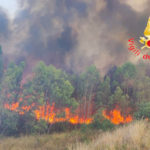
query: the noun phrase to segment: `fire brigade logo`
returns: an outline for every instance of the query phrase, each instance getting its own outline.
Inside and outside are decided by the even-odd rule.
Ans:
[[[144,34],[145,37],[140,37],[140,38],[139,42],[145,45],[140,49],[149,48],[150,48],[150,17],[149,17],[147,25],[145,29]]]
[[[140,50],[136,45],[136,40],[135,42],[134,38],[130,38],[128,41],[128,50],[134,54],[136,56],[140,56],[142,55],[143,60],[149,60],[150,62],[150,57],[149,50],[148,51],[145,49],[146,50]],[[140,48],[142,49],[147,48],[147,49],[150,49],[150,17],[149,17],[146,28],[145,27],[144,33],[144,37],[140,37],[140,38],[139,42],[143,44],[144,45]]]

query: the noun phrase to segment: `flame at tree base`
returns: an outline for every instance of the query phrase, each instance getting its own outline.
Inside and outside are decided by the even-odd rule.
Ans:
[[[31,110],[34,114],[36,119],[39,120],[44,120],[49,123],[53,124],[59,122],[68,122],[72,124],[88,124],[92,123],[93,119],[92,117],[87,117],[86,114],[81,114],[77,112],[73,113],[71,113],[70,108],[59,109],[55,108],[55,104],[53,103],[52,105],[48,104],[43,106],[38,106],[36,109],[34,103],[28,106],[20,106],[20,103],[18,102],[14,102],[16,103],[8,104],[9,103],[4,104],[4,108],[14,112],[16,112],[20,115],[24,115],[25,113],[30,111]],[[63,113],[64,113],[64,117],[57,117]],[[32,109],[33,107],[33,111]]]
[[[92,123],[93,119],[89,117],[86,117],[75,114],[73,114],[70,112],[70,108],[65,108],[64,111],[60,112],[62,113],[63,112],[65,112],[65,117],[58,117],[56,116],[60,114],[60,113],[59,111],[57,114],[57,109],[55,108],[55,104],[51,105],[53,106],[49,105],[43,106],[39,106],[39,108],[34,111],[37,121],[38,120],[42,119],[52,124],[54,123],[61,122],[68,122],[72,124],[88,124]]]
[[[41,106],[36,106],[36,104],[34,103],[30,105],[26,106],[20,106],[20,102],[22,102],[22,99],[20,99],[19,102],[11,103],[13,104],[7,104],[9,103],[4,104],[4,108],[14,112],[16,112],[20,115],[24,115],[26,113],[30,111],[30,112],[34,113],[36,119],[39,120],[44,120],[49,123],[52,124],[60,122],[68,122],[72,124],[89,124],[93,122],[93,120],[92,113],[88,115],[87,114],[86,112],[82,112],[82,107],[79,107],[73,114],[68,107],[59,109],[55,107],[55,103],[51,104],[53,105],[48,104]],[[116,106],[116,108],[112,110],[103,110],[102,114],[105,118],[109,120],[114,124],[118,125],[119,124],[123,124],[131,122],[133,119],[131,115],[129,114],[125,116],[122,115],[121,112],[120,108]],[[63,114],[63,118],[62,116]],[[92,105],[91,106],[92,108]]]
[[[118,109],[114,109],[110,111],[105,110],[104,109],[102,113],[105,118],[111,121],[111,123],[118,125],[119,124],[123,124],[131,122],[133,119],[131,115],[128,115],[125,117],[121,115],[121,111]]]

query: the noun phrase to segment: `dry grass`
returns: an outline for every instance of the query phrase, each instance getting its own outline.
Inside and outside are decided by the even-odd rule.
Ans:
[[[68,150],[68,145],[75,143],[78,141],[80,141],[84,142],[92,139],[93,138],[93,134],[92,131],[85,132],[81,132],[78,130],[74,130],[76,131],[61,133],[56,133],[48,135],[30,136],[23,136],[18,138],[10,137],[1,138],[0,141],[0,150]],[[95,136],[97,134],[95,130],[94,133]]]
[[[99,137],[92,141],[88,144],[83,143],[79,143],[72,145],[69,146],[69,150],[150,150],[150,124],[144,121],[138,121],[129,125],[119,128],[112,132],[106,132],[100,135],[99,136]]]
[[[99,132],[90,130],[85,132],[82,132],[78,130],[70,132],[62,133],[57,133],[49,135],[29,136],[25,136],[17,138],[12,137],[6,138],[1,138],[0,141],[0,150],[150,150],[150,124],[144,121],[138,121],[123,127],[118,128],[115,130],[111,132]]]

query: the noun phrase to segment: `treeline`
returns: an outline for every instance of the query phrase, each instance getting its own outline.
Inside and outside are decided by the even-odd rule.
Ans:
[[[146,118],[150,118],[150,65],[141,62],[136,65],[129,63],[129,62],[119,67],[115,66],[109,70],[105,76],[101,77],[98,69],[93,65],[89,67],[81,73],[71,73],[58,69],[51,65],[47,65],[43,62],[39,62],[33,70],[29,79],[23,78],[25,63],[23,62],[18,64],[12,63],[4,67],[2,51],[0,51],[0,130],[1,134],[10,135],[25,133],[41,133],[50,132],[54,130],[60,130],[68,128],[70,129],[75,126],[70,124],[84,124],[92,124],[92,127],[97,127],[104,128],[107,126],[112,127],[110,123],[107,122],[102,114],[102,112],[105,108],[108,112],[114,109],[119,108],[121,111],[122,116],[132,115],[133,119]],[[41,115],[46,115],[48,107],[50,108],[48,115],[51,115],[51,118],[45,118]],[[59,112],[57,117],[55,112]],[[40,111],[44,113],[46,114],[40,114]],[[76,123],[75,121],[80,121]]]

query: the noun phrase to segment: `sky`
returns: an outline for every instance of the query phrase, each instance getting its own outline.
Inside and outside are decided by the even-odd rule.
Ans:
[[[0,0],[0,7],[1,7],[6,10],[11,18],[14,18],[15,17],[15,13],[16,13],[18,8],[17,5],[17,1],[15,0]]]

